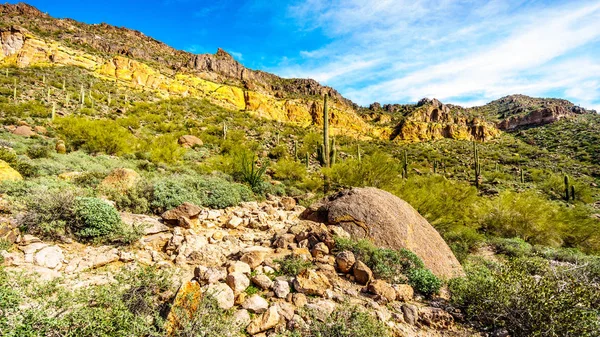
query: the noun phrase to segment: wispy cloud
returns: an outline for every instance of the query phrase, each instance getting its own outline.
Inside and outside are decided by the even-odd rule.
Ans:
[[[314,50],[306,50],[290,57],[275,70],[286,76],[315,78],[337,88],[348,97],[364,105],[374,101],[387,102],[412,102],[426,96],[460,104],[477,104],[510,94],[519,93],[540,96],[563,96],[583,105],[600,108],[600,3],[596,1],[571,1],[567,2],[508,0],[491,1],[469,0],[381,0],[374,2],[355,0],[309,0],[289,7],[288,14],[300,31],[321,32],[330,42]]]

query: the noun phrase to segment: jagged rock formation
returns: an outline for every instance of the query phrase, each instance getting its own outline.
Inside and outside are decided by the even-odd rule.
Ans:
[[[572,117],[576,115],[590,113],[595,113],[595,111],[582,108],[566,100],[560,99],[552,99],[534,98],[523,95],[511,95],[489,103],[481,109],[494,111],[496,109],[496,116],[500,120],[497,124],[498,128],[502,130],[512,130],[523,127],[536,126],[552,123],[564,118]]]
[[[370,239],[377,246],[395,249],[409,249],[422,259],[424,263],[432,272],[441,277],[448,278],[459,276],[463,274],[462,267],[440,235],[414,208],[404,201],[388,192],[373,188],[352,188],[330,196],[313,205],[302,214],[304,218],[325,223],[329,225],[339,225],[356,239]]]
[[[389,125],[389,139],[393,140],[414,142],[447,138],[466,140],[478,140],[483,141],[491,139],[498,135],[499,131],[494,124],[486,121],[485,119],[469,115],[464,108],[444,104],[438,100],[424,98],[414,105],[387,104],[382,107],[378,102],[370,105],[369,110],[377,115],[370,117],[378,124]]]

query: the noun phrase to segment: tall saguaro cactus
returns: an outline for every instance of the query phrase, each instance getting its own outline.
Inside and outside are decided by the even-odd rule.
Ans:
[[[323,119],[323,145],[324,143],[323,152],[323,162],[325,167],[330,167],[330,160],[329,155],[330,151],[329,146],[329,126],[328,105],[327,107],[328,99],[327,94],[324,95]]]
[[[567,201],[568,202],[570,198],[569,189],[569,178],[566,174],[564,178],[565,190],[565,201]]]
[[[319,144],[317,148],[317,156],[320,163],[323,167],[330,167],[335,164],[337,155],[337,149],[335,143],[335,138],[330,141],[329,138],[329,121],[327,101],[327,95],[324,96],[323,121],[323,144]]]
[[[404,159],[402,165],[402,176],[404,179],[408,179],[408,165],[409,167],[407,151],[405,149],[404,151]]]
[[[480,187],[481,167],[479,160],[479,153],[476,142],[474,140],[473,143],[474,162],[475,180],[475,184],[478,189]]]

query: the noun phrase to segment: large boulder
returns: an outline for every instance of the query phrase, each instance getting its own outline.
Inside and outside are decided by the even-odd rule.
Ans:
[[[462,267],[448,246],[437,231],[408,203],[388,192],[373,188],[353,188],[344,190],[326,198],[306,209],[300,217],[313,221],[340,226],[355,239],[370,239],[376,246],[394,249],[408,249],[412,251],[422,259],[426,267],[439,277],[448,278],[464,275]]]
[[[185,136],[181,136],[178,140],[178,144],[182,146],[187,148],[191,148],[195,146],[202,146],[203,144],[202,140],[199,138],[195,136],[191,135],[183,135]]]

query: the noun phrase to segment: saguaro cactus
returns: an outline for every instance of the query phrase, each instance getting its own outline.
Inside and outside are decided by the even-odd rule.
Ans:
[[[475,141],[473,141],[474,162],[475,182],[476,187],[479,188],[480,186],[481,168],[479,160],[479,152]]]
[[[325,167],[330,167],[330,163],[329,152],[330,152],[329,145],[329,126],[328,105],[327,107],[328,97],[326,93],[324,96],[323,119],[323,145],[324,143],[323,150],[323,163]]]
[[[570,198],[569,193],[569,178],[566,174],[564,178],[565,192],[565,201],[567,201],[568,202]]]
[[[357,144],[357,156],[359,163],[362,162],[362,156],[361,151],[360,144]]]
[[[402,176],[404,179],[408,179],[408,157],[407,152],[408,151],[404,150],[404,157],[402,169]]]
[[[227,138],[227,132],[228,130],[226,122],[224,120],[223,125],[223,139],[226,140]]]
[[[17,100],[17,81],[18,80],[14,79],[13,96],[13,101],[16,102]]]
[[[305,162],[306,168],[308,171],[309,167],[309,163],[310,164],[309,160],[310,156],[308,152],[306,152],[305,157]]]
[[[297,140],[294,140],[293,145],[294,160],[297,161],[298,161],[298,153]]]

